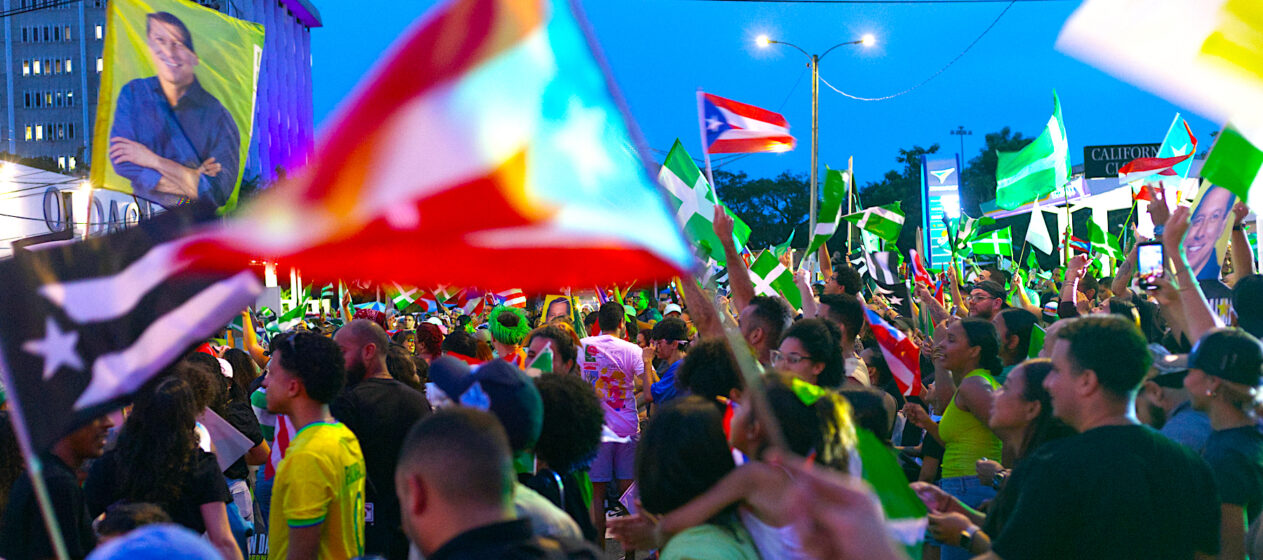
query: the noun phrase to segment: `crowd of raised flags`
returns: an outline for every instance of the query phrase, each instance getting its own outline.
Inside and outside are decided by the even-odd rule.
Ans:
[[[1149,21],[1181,21],[1178,35],[1142,29],[1114,2],[1087,0],[1064,27],[1059,47],[1222,120],[1200,179],[1232,193],[1231,264],[1207,279],[1190,270],[1184,246],[1193,194],[1173,187],[1187,178],[1199,141],[1177,114],[1157,154],[1122,165],[1118,181],[1134,195],[1122,227],[1089,219],[1084,229],[1049,233],[1045,213],[1070,206],[1071,156],[1059,96],[1043,132],[1021,150],[997,153],[995,207],[1031,213],[1020,245],[1011,220],[961,214],[944,223],[948,262],[927,267],[924,248],[900,248],[907,217],[900,204],[858,205],[853,168],[827,170],[814,230],[765,248],[748,247],[752,229],[721,201],[711,178],[710,154],[786,151],[796,143],[782,114],[698,90],[703,170],[677,139],[659,166],[651,163],[575,8],[528,1],[508,10],[470,1],[447,2],[400,41],[321,137],[312,165],[224,218],[194,203],[109,236],[28,251],[0,263],[0,360],[14,440],[8,445],[0,557],[85,557],[101,542],[93,557],[118,558],[171,521],[206,534],[206,558],[297,555],[318,550],[325,557],[598,557],[611,540],[667,558],[1179,558],[1263,555],[1263,440],[1257,407],[1263,383],[1263,282],[1244,219],[1263,194],[1263,83],[1257,71],[1263,9],[1245,0],[1216,0],[1208,11],[1173,4],[1153,9]],[[246,478],[201,471],[201,515],[186,523],[187,494],[163,498],[124,474],[113,487],[105,466],[137,457],[138,419],[162,413],[155,402],[221,385],[225,395],[169,413],[203,435],[178,434],[197,449],[155,448],[185,463],[217,452],[220,466],[249,462]],[[1143,212],[1164,252],[1166,274],[1154,285],[1136,285],[1138,225]],[[282,263],[317,281],[279,289],[280,309],[263,306],[257,258]],[[116,503],[84,498],[75,470],[89,471],[90,496],[122,495]],[[507,114],[519,119],[494,141],[481,135]],[[131,419],[116,429],[105,417],[134,402]],[[189,369],[210,359],[223,364],[201,381]],[[361,495],[400,483],[395,496],[374,496],[377,513]],[[343,472],[312,474],[335,462]]]

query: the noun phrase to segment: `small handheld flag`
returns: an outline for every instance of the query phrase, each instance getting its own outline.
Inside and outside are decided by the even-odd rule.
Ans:
[[[900,390],[903,395],[919,395],[921,390],[920,357],[920,350],[914,342],[881,318],[875,311],[865,308],[865,319],[874,335]]]

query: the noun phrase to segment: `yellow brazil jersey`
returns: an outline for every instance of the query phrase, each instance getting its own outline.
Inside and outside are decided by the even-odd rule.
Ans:
[[[288,555],[290,530],[320,524],[319,558],[323,560],[341,560],[363,555],[365,508],[364,492],[366,467],[359,443],[353,433],[341,423],[316,422],[303,428],[294,436],[279,466],[272,493],[268,541],[270,559],[284,559]]]

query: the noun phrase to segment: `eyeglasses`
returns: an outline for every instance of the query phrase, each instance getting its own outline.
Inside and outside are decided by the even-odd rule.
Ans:
[[[970,294],[967,299],[970,301],[981,301],[991,299],[998,299],[997,297],[986,294]]]
[[[773,364],[786,363],[790,365],[796,365],[804,361],[810,361],[813,359],[809,356],[804,356],[797,354],[784,353],[778,350],[772,350],[770,353],[771,359]]]

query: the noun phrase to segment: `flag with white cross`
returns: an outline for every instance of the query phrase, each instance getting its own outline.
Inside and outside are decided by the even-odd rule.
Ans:
[[[713,230],[714,207],[719,202],[714,190],[696,164],[677,138],[665,160],[658,176],[659,182],[671,195],[669,199],[678,221],[692,243],[700,249],[702,262],[709,258],[722,264],[726,263],[723,248]],[[730,210],[724,209],[734,220],[734,244],[739,250],[746,244],[751,232],[750,228]]]
[[[968,245],[975,255],[1003,255],[1011,258],[1013,252],[1011,232],[1011,226],[979,235]]]
[[[855,224],[861,229],[871,233],[879,238],[892,243],[897,241],[905,220],[905,216],[901,209],[901,203],[896,202],[891,204],[867,208],[860,212],[842,216],[842,219]]]
[[[783,297],[796,309],[801,309],[801,295],[794,281],[793,273],[770,251],[762,251],[749,268],[750,278],[754,285],[756,295],[779,295]]]

